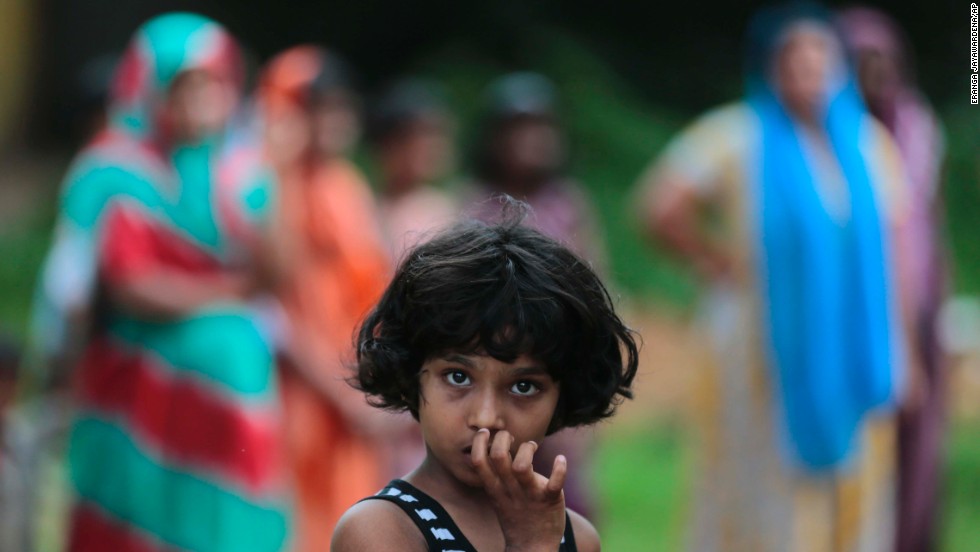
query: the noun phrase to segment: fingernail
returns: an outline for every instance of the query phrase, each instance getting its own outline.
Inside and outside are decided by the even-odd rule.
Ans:
[[[536,448],[538,448],[538,444],[535,441],[531,440],[527,442],[531,444]]]
[[[489,434],[489,429],[485,428],[482,428],[478,430],[478,433],[485,433]]]

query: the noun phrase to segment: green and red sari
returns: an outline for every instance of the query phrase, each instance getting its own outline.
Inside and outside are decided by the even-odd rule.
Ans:
[[[275,551],[285,547],[289,527],[282,472],[274,357],[270,343],[247,304],[232,301],[210,304],[177,319],[152,318],[130,311],[110,299],[102,302],[99,322],[76,373],[78,407],[68,446],[69,470],[76,497],[67,549],[74,551],[149,551],[153,550],[238,551]],[[153,19],[138,30],[121,64],[117,78],[111,128],[82,153],[71,170],[65,187],[57,240],[75,258],[92,260],[79,264],[77,281],[92,281],[85,293],[111,298],[113,286],[159,271],[211,278],[234,270],[247,262],[247,237],[269,204],[269,189],[264,182],[222,181],[219,175],[241,175],[255,172],[221,166],[219,140],[197,145],[168,146],[157,112],[170,84],[184,70],[205,69],[233,77],[238,69],[235,42],[218,24],[194,14],[169,14]],[[225,163],[241,163],[240,155]]]

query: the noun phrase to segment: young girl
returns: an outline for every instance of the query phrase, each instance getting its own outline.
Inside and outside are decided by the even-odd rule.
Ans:
[[[409,252],[381,300],[363,324],[359,337],[356,383],[377,407],[408,411],[419,421],[426,446],[426,458],[414,471],[348,510],[336,528],[331,549],[336,552],[372,550],[438,551],[542,550],[593,551],[600,549],[598,534],[586,518],[565,509],[563,488],[568,468],[565,456],[557,456],[549,477],[532,471],[532,458],[543,437],[563,428],[586,425],[610,416],[622,399],[632,397],[630,387],[637,368],[637,349],[632,333],[615,314],[609,294],[590,267],[564,247],[536,231],[520,225],[523,216],[508,216],[505,222],[493,225],[473,221],[461,223]]]

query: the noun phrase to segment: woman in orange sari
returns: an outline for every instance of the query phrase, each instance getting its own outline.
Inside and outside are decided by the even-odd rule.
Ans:
[[[266,152],[280,177],[280,212],[276,231],[285,270],[278,294],[288,318],[287,362],[281,378],[285,407],[285,432],[296,492],[296,550],[328,550],[334,523],[352,503],[380,488],[385,474],[375,445],[370,438],[385,422],[346,381],[346,361],[353,359],[352,338],[355,326],[380,296],[390,274],[389,258],[379,227],[371,192],[359,170],[345,157],[360,131],[355,102],[342,62],[313,45],[290,48],[269,63],[260,82],[259,101]]]

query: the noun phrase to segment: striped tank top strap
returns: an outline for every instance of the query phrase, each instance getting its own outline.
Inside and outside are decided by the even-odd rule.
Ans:
[[[396,505],[406,513],[423,534],[429,550],[433,552],[477,552],[442,506],[435,500],[405,481],[396,478],[377,494],[363,500],[385,500]]]
[[[576,544],[571,520],[569,515],[566,510],[566,521],[564,533],[559,548],[559,552],[577,552],[577,548]]]
[[[362,500],[384,500],[395,504],[411,519],[421,532],[431,552],[477,552],[475,549],[442,506],[434,499],[405,481],[397,479],[392,481],[377,494]],[[558,552],[577,552],[571,520],[566,511],[566,522],[564,534]]]

